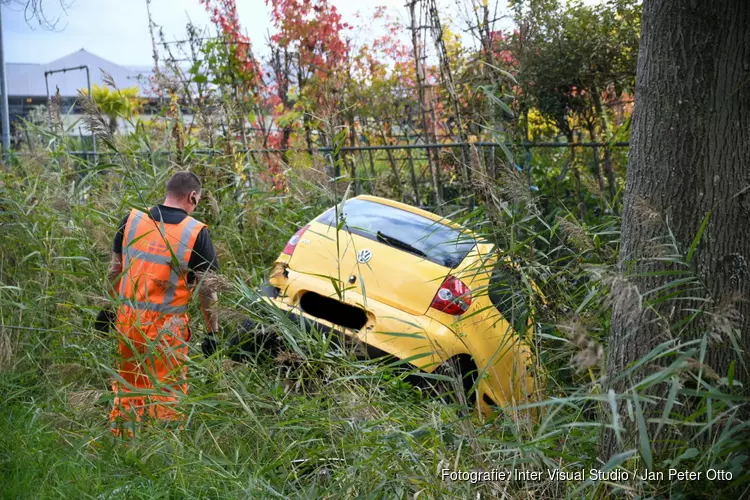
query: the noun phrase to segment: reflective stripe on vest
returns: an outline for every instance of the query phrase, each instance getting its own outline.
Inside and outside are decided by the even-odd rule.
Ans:
[[[188,259],[184,259],[187,252],[187,248],[190,235],[198,224],[199,224],[197,220],[190,218],[186,225],[180,238],[177,254],[180,264],[180,268],[184,270],[188,270]],[[173,286],[168,289],[165,295],[164,304],[171,304],[174,299],[174,296],[179,277],[178,273],[173,266],[170,273],[170,282]]]
[[[187,312],[188,308],[188,305],[176,306],[172,306],[164,304],[158,304],[149,302],[137,301],[127,299],[122,302],[132,309],[154,311],[166,314],[181,314]]]
[[[130,223],[130,227],[126,237],[128,239],[123,241],[123,249],[124,257],[123,274],[120,283],[120,298],[124,300],[125,280],[128,279],[128,273],[130,266],[130,258],[131,252],[129,247],[134,239],[137,232],[137,229],[141,221],[141,216],[142,212],[137,211],[135,212],[131,212],[131,216],[128,221]]]
[[[167,224],[155,221],[142,212],[134,209],[128,221],[125,240],[123,244],[124,262],[124,270],[120,285],[120,297],[125,305],[138,310],[155,311],[167,314],[180,314],[186,312],[188,307],[187,302],[188,297],[186,276],[190,253],[199,233],[206,226],[189,216],[179,224]],[[159,295],[158,289],[150,294],[148,288],[149,281],[168,283],[163,295]],[[182,285],[181,296],[175,299],[176,292]],[[153,252],[146,249],[150,247],[159,249]]]

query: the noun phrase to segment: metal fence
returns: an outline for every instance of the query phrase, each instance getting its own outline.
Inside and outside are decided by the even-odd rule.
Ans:
[[[406,144],[330,147],[303,149],[237,149],[232,154],[239,155],[249,172],[265,172],[273,165],[282,171],[290,165],[305,164],[323,171],[331,179],[349,181],[355,194],[380,192],[384,187],[405,201],[420,204],[435,204],[458,195],[471,185],[472,177],[479,174],[496,179],[503,169],[512,168],[531,177],[532,168],[545,167],[541,162],[551,162],[549,154],[544,158],[535,158],[532,152],[536,150],[556,151],[558,164],[573,159],[593,173],[602,172],[606,162],[618,161],[617,168],[621,167],[622,155],[613,161],[613,152],[629,147],[627,142],[551,142],[517,143],[475,142],[471,143]],[[171,150],[142,151],[135,153],[140,159],[158,165],[182,164],[197,161],[210,165],[230,155],[224,150],[194,149],[182,153]],[[117,160],[112,152],[70,151],[67,153],[88,165],[110,163]]]

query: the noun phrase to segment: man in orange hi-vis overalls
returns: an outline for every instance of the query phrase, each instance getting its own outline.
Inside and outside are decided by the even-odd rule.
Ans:
[[[214,249],[205,225],[190,216],[200,201],[202,186],[199,177],[189,172],[178,172],[167,181],[165,202],[145,212],[134,209],[125,217],[115,238],[109,276],[120,304],[115,321],[119,339],[120,364],[118,370],[119,377],[113,382],[114,406],[110,417],[113,435],[121,435],[124,423],[128,426],[128,434],[132,435],[135,423],[147,418],[169,421],[181,420],[181,416],[175,409],[175,404],[187,391],[185,362],[191,337],[187,314],[188,304],[196,282],[196,273],[219,269]],[[218,320],[212,306],[217,299],[216,293],[202,288],[198,291],[209,334],[200,346],[208,357],[215,351]]]

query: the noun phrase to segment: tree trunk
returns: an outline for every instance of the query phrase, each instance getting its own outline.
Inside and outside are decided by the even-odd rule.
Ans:
[[[612,382],[613,377],[667,339],[723,330],[711,324],[715,316],[703,316],[701,328],[692,323],[678,328],[674,325],[691,314],[686,309],[696,306],[696,301],[665,300],[657,304],[646,293],[677,279],[661,273],[676,268],[661,260],[653,239],[667,236],[670,229],[683,256],[687,254],[709,211],[708,222],[691,259],[690,267],[705,285],[709,304],[698,302],[697,307],[711,310],[714,314],[733,309],[730,321],[739,333],[738,342],[747,356],[750,334],[750,277],[747,270],[750,257],[750,50],[750,2],[735,0],[714,0],[710,2],[675,0],[648,0],[643,4],[641,46],[638,58],[634,116],[626,184],[619,264],[643,299],[643,308],[629,300],[615,300],[608,350],[607,369],[610,387],[620,393],[630,385],[624,381]],[[725,322],[722,342],[710,346],[704,361],[722,377],[726,376],[731,361],[737,356],[727,338]],[[749,387],[747,360],[736,360],[736,379]],[[605,454],[617,451],[611,435],[604,439]]]
[[[416,18],[416,9],[417,0],[412,0],[408,5],[410,17],[410,28],[412,39],[413,54],[415,62],[415,73],[418,101],[422,124],[424,143],[428,144],[436,142],[435,134],[430,132],[431,128],[435,126],[436,122],[434,118],[434,102],[429,102],[424,84],[425,78],[424,58],[422,54],[422,48],[419,41],[418,30],[420,29],[418,26],[419,22]],[[434,180],[434,192],[437,206],[441,203],[442,197],[440,182],[439,164],[438,156],[433,149],[426,149],[428,167]],[[432,109],[433,117],[433,123],[428,125],[428,103]],[[434,176],[432,173],[434,167]]]

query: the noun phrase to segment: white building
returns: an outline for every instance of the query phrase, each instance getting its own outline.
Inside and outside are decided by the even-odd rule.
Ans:
[[[62,111],[64,124],[73,128],[70,133],[79,134],[77,121],[80,117],[80,110],[76,103],[79,89],[86,89],[88,85],[87,76],[87,68],[91,84],[105,85],[103,81],[103,70],[110,74],[118,88],[138,86],[141,96],[147,99],[146,108],[151,104],[156,104],[149,80],[153,70],[148,67],[125,67],[102,58],[83,49],[45,64],[18,63],[10,62],[6,63],[6,71],[11,129],[11,133],[22,117],[27,117],[30,111],[46,104],[48,96],[54,96],[58,89],[62,98]]]

